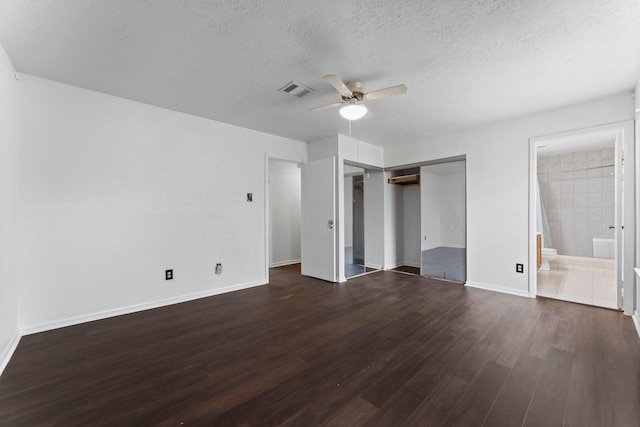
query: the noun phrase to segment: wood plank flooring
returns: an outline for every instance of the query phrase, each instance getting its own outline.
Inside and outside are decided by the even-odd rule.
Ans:
[[[336,285],[300,276],[299,264],[271,270],[271,284],[185,303],[23,337],[0,381],[0,425],[5,426],[359,426],[640,426],[640,342],[630,318],[615,311],[545,299],[530,299],[484,291],[395,272],[376,272]]]

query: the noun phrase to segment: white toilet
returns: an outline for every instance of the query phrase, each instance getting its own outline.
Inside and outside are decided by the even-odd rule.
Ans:
[[[541,250],[542,262],[540,269],[542,271],[549,271],[550,267],[549,262],[555,260],[557,256],[557,250],[552,248],[542,248]]]

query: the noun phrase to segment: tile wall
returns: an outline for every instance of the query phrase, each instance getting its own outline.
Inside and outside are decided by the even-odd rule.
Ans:
[[[615,223],[615,186],[614,173],[615,153],[613,148],[601,149],[538,157],[538,177],[542,199],[549,223],[553,244],[560,255],[593,257],[593,236],[614,237],[614,231],[608,228]]]

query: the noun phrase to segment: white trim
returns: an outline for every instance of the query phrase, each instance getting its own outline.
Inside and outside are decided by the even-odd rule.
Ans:
[[[517,296],[530,298],[530,294],[529,294],[528,290],[524,290],[520,291],[509,288],[477,282],[469,282],[469,281],[464,284],[468,287],[481,289],[513,295]]]
[[[384,266],[382,269],[386,271],[388,270],[392,270],[401,267],[412,267],[420,269],[421,268],[419,264],[407,263],[396,263],[388,266]]]
[[[380,265],[370,263],[366,263],[366,260],[365,262],[365,267],[367,268],[371,268],[377,270],[381,270],[384,268]]]
[[[636,310],[632,318],[636,328],[636,330],[640,338],[640,313]]]
[[[199,299],[221,294],[268,284],[264,281],[257,282],[251,282],[184,295],[165,299],[97,312],[38,324],[19,329],[22,335],[27,335],[55,329],[108,318],[147,310]]]
[[[18,345],[21,338],[21,334],[15,334],[9,343],[5,348],[0,357],[0,376],[8,364],[16,349]]]
[[[406,262],[398,266],[406,266],[410,267],[421,268],[421,267],[420,263],[416,263]]]
[[[271,261],[270,247],[271,245],[271,237],[270,233],[271,229],[270,224],[271,219],[270,216],[270,160],[271,158],[268,153],[265,153],[264,174],[264,215],[265,227],[264,244],[265,264],[264,279],[268,284],[269,280],[269,268]]]
[[[527,268],[528,272],[528,297],[535,298],[537,294],[537,275],[536,220],[536,199],[537,191],[536,187],[537,177],[537,153],[538,139],[534,138],[529,138],[529,177],[528,181],[529,189],[528,224],[528,264]]]
[[[271,264],[271,268],[275,268],[279,267],[301,263],[301,259],[295,259],[297,260],[282,261]]]

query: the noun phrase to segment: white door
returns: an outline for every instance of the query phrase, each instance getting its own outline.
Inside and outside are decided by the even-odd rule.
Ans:
[[[302,166],[302,223],[301,274],[336,283],[336,244],[335,209],[335,157],[306,162]]]

